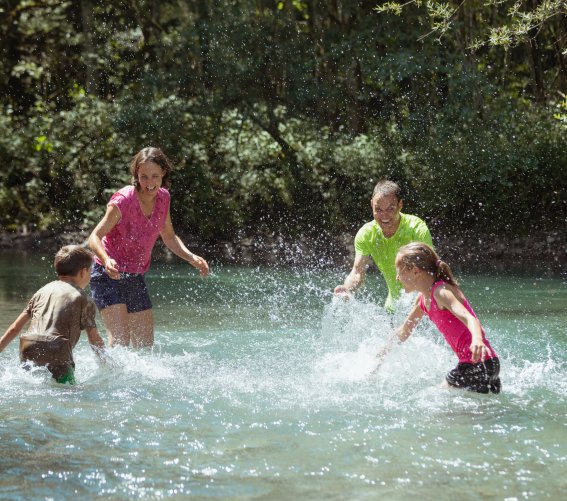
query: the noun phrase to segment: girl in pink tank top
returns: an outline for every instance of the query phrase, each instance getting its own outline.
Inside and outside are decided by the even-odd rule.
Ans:
[[[419,300],[414,306],[404,324],[397,329],[395,334],[378,356],[382,359],[390,349],[395,340],[404,341],[409,337],[424,314],[430,318],[440,331],[449,345],[458,357],[459,362],[456,368],[448,373],[444,382],[445,386],[462,388],[482,393],[499,393],[501,388],[499,376],[500,365],[497,355],[486,338],[484,331],[472,308],[460,289],[447,263],[443,262],[430,246],[421,242],[413,242],[399,249],[396,259],[397,278],[402,284],[406,292],[419,291]]]

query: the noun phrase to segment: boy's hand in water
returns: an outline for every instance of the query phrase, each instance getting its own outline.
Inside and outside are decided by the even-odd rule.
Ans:
[[[98,360],[103,364],[108,366],[111,368],[116,369],[120,367],[120,365],[111,357],[110,356],[105,348],[96,348],[94,350]]]

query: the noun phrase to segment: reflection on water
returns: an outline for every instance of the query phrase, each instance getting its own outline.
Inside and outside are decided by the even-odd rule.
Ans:
[[[560,499],[567,486],[564,473],[567,456],[565,440],[567,287],[565,281],[526,278],[464,277],[463,285],[502,361],[503,394],[490,396],[438,389],[438,384],[457,361],[435,329],[425,321],[408,342],[394,350],[375,375],[374,355],[405,314],[401,310],[394,319],[379,307],[384,298],[380,277],[370,276],[364,296],[348,303],[334,300],[330,291],[343,276],[342,272],[219,268],[209,280],[201,280],[188,266],[155,266],[148,278],[156,311],[156,346],[150,351],[111,350],[119,368],[100,367],[83,338],[76,349],[77,387],[55,385],[41,369],[29,373],[18,369],[16,341],[0,357],[0,374],[3,384],[0,411],[0,493],[1,499],[133,499],[183,498],[348,499],[411,499],[417,496],[440,499]],[[48,261],[24,259],[9,268],[0,260],[0,302],[4,330],[38,286],[51,279]],[[402,309],[408,309],[413,298],[407,297]]]

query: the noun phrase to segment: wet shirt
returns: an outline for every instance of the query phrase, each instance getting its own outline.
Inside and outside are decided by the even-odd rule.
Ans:
[[[440,286],[446,284],[442,279],[434,284],[431,291],[430,304],[429,310],[427,310],[424,297],[420,293],[420,307],[425,313],[435,324],[459,359],[459,362],[473,364],[472,355],[470,348],[472,339],[472,335],[467,326],[452,313],[448,310],[439,308],[436,302],[434,295],[435,290]],[[496,358],[497,355],[490,345],[485,336],[484,330],[482,328],[482,338],[484,343],[490,350],[491,355],[487,359]],[[463,305],[476,319],[477,317],[467,299],[464,298]]]
[[[401,220],[396,232],[391,238],[386,238],[378,223],[374,220],[364,225],[358,232],[355,238],[355,249],[356,255],[371,256],[380,271],[383,275],[388,288],[388,296],[386,302],[386,307],[391,310],[394,302],[401,295],[402,285],[396,279],[395,259],[398,251],[402,246],[414,241],[420,241],[432,245],[432,239],[428,228],[424,221],[416,216],[400,213]]]
[[[95,316],[96,308],[93,302],[82,289],[64,281],[58,280],[46,285],[37,291],[30,300],[25,311],[31,318],[31,323],[28,331],[20,337],[20,352],[23,359],[27,358],[25,354],[33,344],[36,349],[38,345],[45,346],[44,350],[38,351],[44,355],[45,360],[34,360],[38,365],[53,364],[63,364],[67,362],[73,362],[72,351],[79,339],[82,330],[89,328],[96,328]],[[36,354],[38,349],[33,350]]]
[[[102,244],[108,255],[116,261],[120,272],[143,274],[149,269],[153,246],[165,224],[170,204],[170,194],[165,188],[159,188],[152,213],[148,218],[144,215],[134,186],[127,186],[115,193],[111,198],[108,205],[114,205],[120,210],[121,218],[117,225],[102,239]],[[104,266],[104,264],[96,257],[95,261]]]

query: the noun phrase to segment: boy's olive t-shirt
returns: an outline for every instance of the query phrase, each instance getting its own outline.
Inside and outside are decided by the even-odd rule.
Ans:
[[[399,227],[392,237],[386,238],[377,222],[373,220],[364,225],[358,232],[355,238],[355,252],[357,256],[371,256],[384,277],[389,291],[385,307],[392,311],[394,302],[401,294],[402,286],[396,279],[395,259],[398,251],[402,246],[414,241],[420,241],[432,245],[431,235],[425,222],[416,216],[400,213],[401,218]]]
[[[73,362],[72,351],[79,339],[82,330],[89,328],[96,328],[96,308],[93,302],[82,289],[64,281],[57,280],[46,285],[37,291],[30,300],[25,310],[30,315],[31,319],[29,330],[20,337],[20,354],[24,347],[29,348],[31,344],[41,344],[46,348],[40,351],[45,353],[46,360],[33,360],[39,364],[51,363],[57,364]]]

